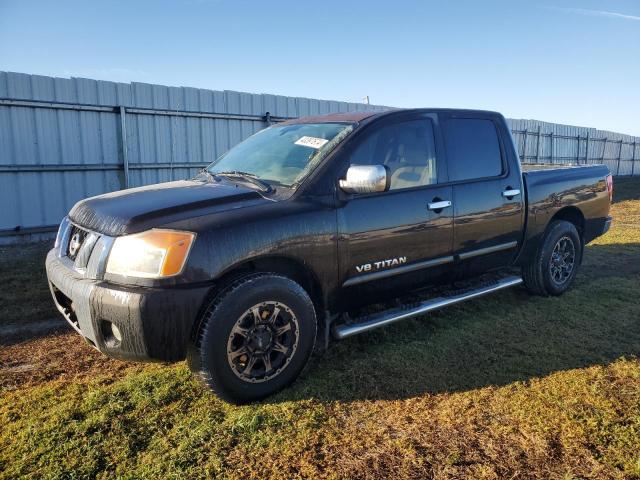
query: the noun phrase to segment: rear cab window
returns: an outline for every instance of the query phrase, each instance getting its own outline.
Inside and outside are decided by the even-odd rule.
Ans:
[[[449,180],[453,182],[500,176],[503,172],[503,164],[500,143],[495,123],[491,119],[475,118],[448,118],[443,123],[443,134],[447,157]]]

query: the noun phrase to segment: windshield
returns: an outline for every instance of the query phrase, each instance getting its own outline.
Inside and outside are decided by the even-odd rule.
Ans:
[[[235,146],[206,168],[211,174],[234,173],[248,174],[262,181],[273,185],[289,187],[301,181],[327,154],[353,130],[353,124],[345,123],[319,123],[315,124],[293,124],[272,126],[257,133]]]

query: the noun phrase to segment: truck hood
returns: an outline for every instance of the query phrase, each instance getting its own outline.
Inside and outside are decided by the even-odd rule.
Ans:
[[[185,180],[157,184],[108,193],[80,201],[70,210],[69,217],[74,223],[90,230],[113,236],[117,236],[140,232],[172,222],[206,214],[269,202],[254,190],[239,185],[193,180]]]

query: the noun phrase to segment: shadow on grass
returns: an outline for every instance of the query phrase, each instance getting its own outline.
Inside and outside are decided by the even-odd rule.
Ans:
[[[24,325],[24,332],[16,331],[16,335],[11,335],[12,338],[35,338],[47,335],[51,331],[36,328],[43,320],[62,317],[54,306],[46,277],[45,266],[45,259],[52,242],[39,242],[37,243],[0,246],[0,279],[2,286],[0,293],[0,342],[5,344],[9,341],[8,336],[2,333],[4,328],[8,331]]]
[[[443,310],[418,319],[404,321],[394,326],[331,345],[328,351],[313,364],[306,375],[291,388],[268,400],[269,403],[308,398],[345,401],[368,399],[401,399],[429,393],[453,392],[524,381],[558,371],[607,364],[621,357],[631,357],[640,355],[640,244],[589,245],[582,269],[573,288],[561,297],[537,297],[529,295],[522,286]]]
[[[618,177],[614,178],[614,203],[629,200],[640,200],[640,179],[637,177]]]
[[[25,342],[49,337],[55,335],[74,332],[72,328],[66,321],[60,313],[58,315],[48,319],[38,321],[34,320],[27,322],[0,324],[0,347],[6,347]]]

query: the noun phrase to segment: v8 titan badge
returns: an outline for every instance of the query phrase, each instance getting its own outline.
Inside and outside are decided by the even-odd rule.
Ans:
[[[383,260],[356,266],[357,273],[368,272],[375,270],[379,270],[390,267],[399,265],[406,264],[408,258],[404,256],[395,258]]]

